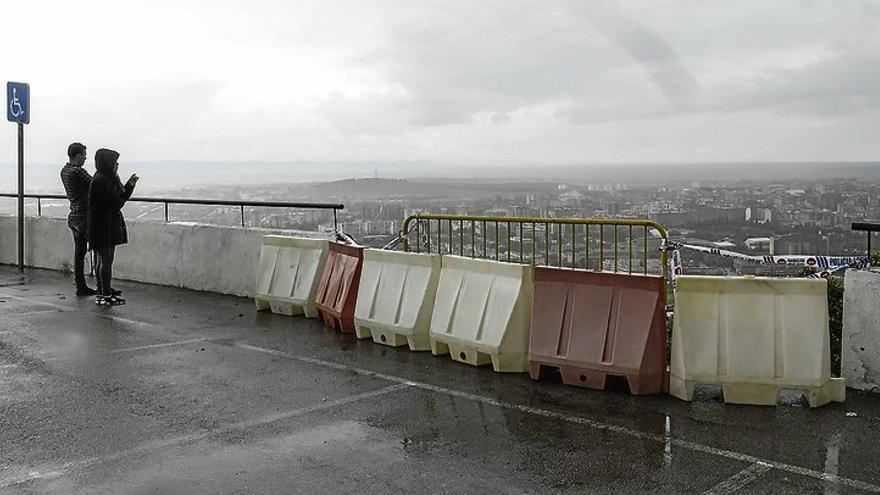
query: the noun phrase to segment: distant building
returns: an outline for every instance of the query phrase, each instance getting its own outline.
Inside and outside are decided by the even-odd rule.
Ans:
[[[718,241],[712,242],[712,245],[719,248],[724,249],[728,249],[736,247],[736,244],[732,242],[728,241],[724,240],[726,241]]]
[[[772,222],[773,220],[773,212],[770,208],[764,207],[749,206],[745,210],[745,220],[748,221],[762,224]]]
[[[744,245],[750,250],[754,250],[765,251],[770,254],[774,254],[774,239],[770,237],[755,237],[753,238],[749,238],[744,241]]]

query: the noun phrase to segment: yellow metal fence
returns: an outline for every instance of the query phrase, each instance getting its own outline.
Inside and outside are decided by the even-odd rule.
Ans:
[[[456,215],[420,213],[407,218],[403,224],[402,243],[404,251],[448,254],[536,265],[646,274],[651,273],[667,275],[666,252],[659,249],[662,242],[668,238],[664,227],[655,221],[644,219],[547,218]]]

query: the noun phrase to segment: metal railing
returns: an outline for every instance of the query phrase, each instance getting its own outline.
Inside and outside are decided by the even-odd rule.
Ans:
[[[667,253],[658,248],[668,238],[665,228],[655,221],[643,219],[546,218],[428,214],[422,213],[408,217],[404,222],[401,238],[404,251],[450,254],[536,265],[591,269],[616,272],[620,271],[648,273],[652,252],[656,252],[656,267],[661,274],[667,276]],[[642,252],[640,267],[634,264],[634,245]]]
[[[306,209],[317,209],[332,210],[333,216],[334,228],[337,228],[337,211],[344,209],[344,204],[293,202],[259,201],[216,200],[204,199],[174,198],[152,197],[131,197],[127,202],[160,203],[164,204],[164,214],[165,222],[169,222],[169,205],[181,205],[222,206],[239,207],[241,214],[241,226],[245,227],[245,207],[260,207]],[[24,199],[37,199],[37,215],[42,217],[42,199],[54,199],[67,200],[67,196],[58,194],[25,194]],[[10,193],[0,193],[0,197],[11,198],[17,198],[18,194]]]
[[[856,231],[862,231],[866,233],[867,244],[866,253],[870,260],[872,254],[872,234],[875,232],[880,232],[880,223],[851,223],[851,230]]]

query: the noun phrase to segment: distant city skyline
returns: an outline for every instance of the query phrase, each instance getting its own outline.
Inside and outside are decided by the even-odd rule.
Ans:
[[[78,2],[37,0],[17,3],[0,36],[6,48],[0,79],[31,83],[33,121],[26,130],[29,163],[59,163],[70,141],[86,142],[91,155],[99,146],[119,149],[123,162],[174,161],[405,161],[500,167],[528,164],[788,161],[871,161],[880,157],[880,66],[879,3],[822,0],[673,2],[633,1],[410,1],[186,1],[182,2],[89,0]],[[10,123],[0,132],[0,163],[15,161],[15,130]]]

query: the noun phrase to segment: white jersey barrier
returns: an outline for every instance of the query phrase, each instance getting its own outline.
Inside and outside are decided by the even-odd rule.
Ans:
[[[726,403],[776,405],[779,389],[800,389],[805,391],[810,407],[817,407],[832,401],[843,402],[845,397],[844,379],[830,377],[830,355],[826,280],[736,277],[680,276],[677,281],[670,375],[670,394],[684,400],[692,400],[695,385],[706,384],[721,385]]]
[[[303,314],[309,318],[316,318],[315,300],[319,279],[328,255],[328,240],[321,240],[271,235],[265,235],[263,239],[254,298],[258,310],[270,309],[274,313],[289,315]]]
[[[526,372],[528,368],[528,350],[533,288],[533,267],[524,265],[466,258],[455,256],[443,256],[441,260],[441,271],[430,328],[431,351],[434,355],[448,354],[457,361],[477,366],[491,363],[495,372]]]
[[[373,338],[374,342],[392,346],[408,345],[412,351],[430,351],[429,329],[440,272],[441,260],[439,254],[420,254],[368,249],[364,251],[360,284],[354,317],[357,338]]]
[[[841,373],[850,388],[880,393],[880,309],[880,271],[874,270],[851,271],[846,274],[843,307]]]

